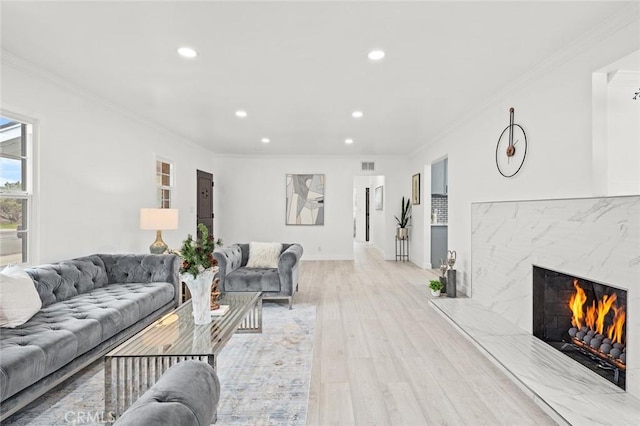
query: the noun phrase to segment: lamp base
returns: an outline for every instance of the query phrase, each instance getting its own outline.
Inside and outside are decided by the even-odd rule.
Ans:
[[[150,246],[150,253],[155,254],[162,254],[167,251],[168,247],[168,246],[162,239],[162,231],[157,229],[156,234],[156,239]]]

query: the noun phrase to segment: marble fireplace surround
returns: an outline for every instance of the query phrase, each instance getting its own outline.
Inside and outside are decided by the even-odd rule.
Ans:
[[[640,398],[640,339],[632,337],[640,334],[640,196],[482,203],[472,204],[472,299],[531,333],[532,329],[532,283],[533,265],[611,285],[628,291],[627,324],[628,347],[627,378],[627,392]]]
[[[470,299],[433,299],[432,304],[527,391],[559,421],[571,424],[606,424],[598,414],[617,407],[619,415],[610,424],[636,424],[640,414],[640,196],[473,203],[472,207],[471,266]],[[627,291],[627,383],[626,392],[562,354],[533,335],[533,265],[617,287]]]

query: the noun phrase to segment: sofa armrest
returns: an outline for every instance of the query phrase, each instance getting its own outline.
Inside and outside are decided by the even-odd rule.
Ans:
[[[219,289],[221,292],[225,292],[225,277],[227,275],[240,267],[242,263],[242,251],[239,244],[232,244],[232,245],[216,249],[213,254],[214,257],[218,264],[219,270],[216,277],[220,278]]]
[[[180,259],[177,255],[171,254],[101,254],[97,255],[103,260],[109,284],[118,283],[130,283],[167,282],[173,285],[175,290],[174,302],[177,307],[180,295],[180,281],[179,277]]]
[[[278,263],[278,272],[280,280],[281,292],[284,294],[292,295],[298,284],[298,268],[303,252],[302,246],[298,244],[291,244],[288,248],[281,253]]]
[[[191,426],[209,425],[213,422],[220,395],[220,382],[213,368],[207,362],[190,360],[180,362],[173,366],[163,374],[159,380],[115,422],[113,426],[137,426],[141,425],[168,426]]]

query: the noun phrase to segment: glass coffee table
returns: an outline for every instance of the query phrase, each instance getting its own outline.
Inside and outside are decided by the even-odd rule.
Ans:
[[[115,420],[154,384],[167,369],[178,362],[186,360],[197,360],[206,361],[215,369],[218,355],[235,332],[262,333],[262,301],[260,292],[230,292],[222,294],[218,302],[222,305],[229,305],[229,310],[222,316],[212,316],[212,323],[204,325],[193,325],[192,304],[188,301],[138,333],[105,355],[105,414]]]

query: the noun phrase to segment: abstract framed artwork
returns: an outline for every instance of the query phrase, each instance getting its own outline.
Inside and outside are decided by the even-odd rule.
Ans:
[[[383,210],[383,186],[380,186],[375,188],[375,209],[378,210]]]
[[[419,205],[420,203],[420,173],[413,175],[412,180],[412,204],[415,205]]]
[[[324,200],[325,178],[324,174],[286,174],[286,225],[324,225]]]

